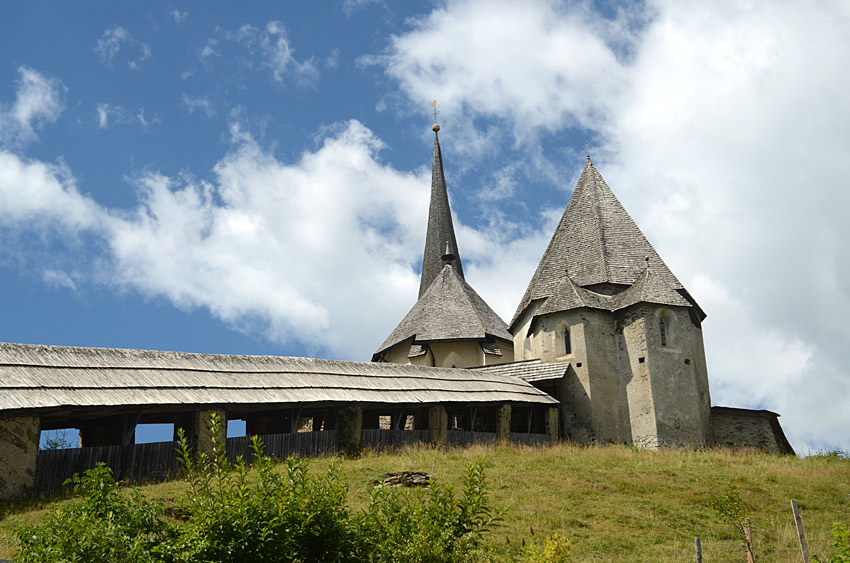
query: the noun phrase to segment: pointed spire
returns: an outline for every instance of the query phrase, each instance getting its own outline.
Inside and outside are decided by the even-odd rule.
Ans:
[[[463,270],[455,236],[444,175],[442,159],[438,136],[439,126],[435,124],[432,128],[435,133],[435,139],[432,174],[431,196],[419,294],[419,298],[423,295],[433,281],[440,273],[443,267],[447,263],[453,267],[461,278],[463,278]],[[450,260],[444,262],[442,258],[446,247],[451,248],[453,255]]]

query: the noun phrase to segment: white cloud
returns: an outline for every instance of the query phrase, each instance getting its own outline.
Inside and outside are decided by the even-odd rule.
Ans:
[[[21,66],[17,69],[19,74],[15,102],[10,106],[0,104],[0,146],[19,146],[37,140],[36,131],[46,124],[55,122],[64,108],[63,98],[66,88],[60,80],[46,76],[30,68]]]
[[[318,79],[318,71],[311,60],[299,61],[294,58],[292,48],[287,37],[285,29],[280,22],[272,21],[267,24],[265,32],[261,39],[261,45],[266,57],[265,66],[271,69],[274,79],[279,82],[284,82],[284,77],[293,76],[300,82],[310,83]]]
[[[96,107],[96,120],[100,129],[106,129],[111,125],[118,123],[125,123],[128,121],[127,110],[122,106],[105,103],[98,103]]]
[[[186,19],[189,15],[187,11],[181,11],[176,9],[169,12],[176,24],[182,24]]]
[[[217,50],[218,40],[212,38],[207,40],[204,46],[199,53],[199,57],[204,67],[209,71],[212,67],[211,58],[221,56]]]
[[[152,52],[150,45],[146,43],[139,41],[125,28],[121,26],[113,26],[105,31],[97,41],[94,51],[99,57],[101,62],[109,67],[113,67],[113,61],[119,53],[123,45],[132,50],[132,55],[128,57],[126,63],[128,67],[133,70],[140,70],[141,63],[151,58]]]
[[[575,126],[591,130],[603,145],[594,155],[603,174],[664,258],[710,314],[704,326],[714,403],[779,410],[791,442],[800,447],[823,444],[850,449],[846,428],[850,426],[849,379],[843,352],[850,338],[849,227],[850,192],[843,188],[850,173],[850,105],[845,94],[850,87],[849,11],[834,1],[806,7],[793,2],[739,3],[731,0],[712,3],[658,1],[621,9],[613,20],[588,11],[585,4],[564,5],[554,2],[450,1],[411,24],[410,32],[394,37],[387,52],[372,60],[396,78],[411,107],[425,106],[422,96],[435,97],[470,138],[488,136],[493,119],[511,126],[517,143],[537,149],[541,135]],[[497,277],[484,274],[476,286],[484,295]],[[501,289],[517,299],[528,282]]]
[[[43,281],[48,285],[60,288],[70,289],[72,292],[76,292],[77,288],[76,284],[73,280],[70,275],[63,271],[51,269],[45,271],[43,275]]]
[[[104,216],[103,211],[89,198],[80,194],[70,171],[64,164],[50,165],[34,160],[28,160],[5,151],[0,151],[0,217],[4,226],[59,228],[72,233],[97,228]]]
[[[212,101],[207,98],[190,96],[186,94],[182,94],[182,101],[191,115],[196,111],[203,113],[207,119],[216,115],[216,110]]]
[[[282,342],[298,340],[310,349],[340,357],[365,359],[389,332],[416,295],[418,276],[414,269],[424,235],[428,189],[427,171],[416,175],[397,171],[379,161],[382,142],[357,121],[330,130],[317,151],[304,153],[295,163],[282,163],[263,150],[243,130],[234,134],[237,144],[216,166],[213,183],[178,180],[151,171],[135,178],[140,203],[134,213],[104,209],[78,191],[68,170],[0,152],[0,218],[7,228],[82,231],[96,234],[108,250],[106,257],[98,255],[99,280],[150,295],[163,296],[184,309],[205,308],[232,326]],[[93,280],[67,279],[55,271],[44,278],[52,285]]]
[[[291,80],[302,85],[311,85],[318,79],[319,73],[312,59],[300,60],[294,56],[294,50],[288,38],[285,27],[278,21],[269,21],[262,30],[245,23],[235,31],[223,32],[223,38],[238,43],[245,51],[243,65],[247,68],[269,69],[274,80],[281,83]],[[211,67],[210,57],[221,55],[216,48],[219,43],[217,39],[209,39],[201,53],[201,60],[208,71]]]
[[[446,120],[461,121],[475,114],[509,119],[518,138],[540,129],[555,131],[570,125],[591,126],[611,109],[609,103],[622,89],[624,71],[611,47],[607,29],[581,4],[562,9],[554,3],[540,1],[519,3],[502,0],[486,0],[479,2],[459,1],[451,2],[414,21],[411,32],[393,37],[388,51],[380,57],[366,58],[365,62],[383,65],[389,75],[397,79],[403,92],[418,106],[425,107],[430,98],[437,98]]]
[[[146,130],[153,126],[157,125],[161,125],[162,121],[160,117],[156,114],[152,117],[146,117],[144,108],[142,107],[137,111],[136,117],[142,128]]]
[[[339,54],[340,54],[339,48],[334,47],[325,59],[324,64],[325,68],[336,68],[338,65]]]
[[[344,11],[347,15],[351,15],[355,11],[370,5],[378,4],[383,5],[383,0],[344,0],[342,6]]]

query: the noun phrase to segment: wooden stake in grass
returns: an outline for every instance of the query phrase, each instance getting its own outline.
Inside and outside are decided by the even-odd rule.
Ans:
[[[701,542],[699,537],[698,536],[694,538],[694,539],[696,555],[696,563],[702,563],[702,555]]]
[[[755,563],[753,544],[749,519],[744,522],[744,529],[747,547],[747,563]]]
[[[792,500],[791,504],[796,526],[804,562],[805,563],[809,563],[810,561],[809,553],[806,539],[798,504],[796,500]]]

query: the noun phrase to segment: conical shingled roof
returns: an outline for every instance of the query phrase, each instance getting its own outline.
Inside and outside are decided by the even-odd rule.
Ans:
[[[454,231],[444,174],[441,152],[438,136],[435,130],[435,139],[432,172],[431,197],[419,293],[420,299],[442,269],[444,264],[442,259],[447,243],[454,255],[450,263],[455,269],[458,275],[463,278],[463,271]]]
[[[482,341],[491,336],[510,341],[514,338],[508,331],[506,324],[486,303],[449,263],[444,266],[438,275],[406,316],[379,348],[375,356],[408,339],[413,338],[418,342],[462,340],[475,340]]]
[[[579,296],[574,288],[564,285],[584,287],[607,283],[632,286],[647,268],[651,274],[652,296],[663,295],[663,303],[670,304],[696,305],[689,297],[682,284],[666,265],[608,186],[589,158],[579,179],[559,224],[518,307],[511,323],[512,327],[532,301],[543,299],[561,300],[565,297],[560,294],[566,289],[571,304],[593,298],[588,295]],[[545,309],[559,310],[553,303]],[[670,291],[678,295],[680,300],[670,296]]]

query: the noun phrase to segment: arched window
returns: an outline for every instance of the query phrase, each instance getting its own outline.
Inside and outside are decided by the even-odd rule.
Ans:
[[[659,321],[659,326],[661,346],[663,347],[667,347],[667,326],[663,317]]]
[[[562,320],[557,323],[554,333],[549,338],[553,338],[554,350],[558,356],[562,356],[571,355],[573,352],[570,326],[568,324],[565,320]]]

